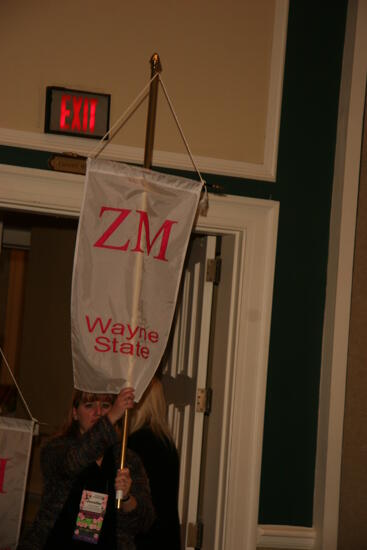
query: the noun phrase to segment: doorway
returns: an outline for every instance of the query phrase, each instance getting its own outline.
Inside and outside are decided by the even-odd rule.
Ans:
[[[3,236],[0,269],[3,284],[0,305],[5,327],[0,343],[33,415],[40,421],[40,432],[34,444],[24,518],[24,524],[30,523],[39,505],[42,489],[39,465],[39,449],[46,439],[60,427],[67,412],[73,383],[70,341],[70,303],[72,268],[77,226],[76,219],[58,218],[42,215],[7,212],[2,215]],[[216,490],[219,471],[217,458],[209,460],[202,452],[206,447],[219,448],[218,431],[221,416],[213,417],[210,409],[221,410],[220,387],[215,381],[219,377],[223,385],[221,370],[213,367],[220,364],[214,360],[227,340],[225,333],[228,326],[226,300],[221,299],[221,346],[214,344],[213,311],[212,305],[221,295],[220,272],[222,239],[213,235],[193,234],[190,240],[172,332],[171,340],[162,369],[164,386],[169,407],[169,420],[180,457],[180,476],[179,509],[182,528],[183,548],[212,548],[214,517],[207,512],[208,504],[216,501]],[[7,378],[7,372],[3,365],[1,375],[11,393],[2,397],[3,413],[24,416],[24,409],[13,384]],[[215,429],[210,430],[211,418],[215,418]],[[204,484],[203,471],[209,472],[208,479]],[[214,389],[214,400],[208,400]],[[207,360],[211,349],[211,361]]]
[[[4,285],[0,305],[6,328],[0,342],[32,413],[40,421],[40,433],[34,445],[24,518],[26,524],[31,522],[40,502],[42,486],[39,465],[39,450],[45,439],[60,427],[67,412],[73,383],[70,341],[70,303],[72,268],[77,226],[77,220],[11,212],[3,213],[3,252],[0,258],[0,268]],[[212,521],[204,521],[204,509],[199,510],[198,503],[203,501],[205,484],[202,479],[202,470],[207,461],[202,453],[204,434],[208,441],[208,424],[210,420],[208,378],[208,355],[210,344],[213,296],[218,294],[221,240],[213,235],[193,234],[190,240],[172,332],[171,342],[163,366],[163,381],[169,406],[169,419],[180,457],[181,468],[180,477],[179,508],[182,530],[183,548],[212,548],[212,544],[205,541],[212,540]],[[3,365],[1,376],[8,382],[1,387],[9,389],[2,399],[4,414],[24,415],[22,403],[16,394],[16,387],[6,378],[7,372]],[[210,460],[212,473],[208,485],[212,489],[204,502],[216,500],[215,493],[217,475]],[[218,429],[212,430],[209,442],[219,434]],[[17,322],[9,322],[10,312]],[[215,402],[221,392],[215,390]],[[223,322],[222,333],[229,323]],[[211,368],[215,364],[212,353]]]
[[[217,235],[229,242],[232,249],[228,278],[230,282],[226,306],[228,310],[227,329],[224,338],[226,342],[220,366],[222,378],[219,403],[221,403],[220,420],[217,431],[219,446],[215,449],[217,465],[217,498],[210,512],[215,519],[212,524],[214,530],[212,550],[229,550],[233,548],[255,549],[258,535],[257,525],[263,426],[270,325],[279,204],[274,201],[239,197],[210,195],[208,215],[197,218],[195,229],[198,234]],[[77,219],[83,195],[84,178],[80,176],[13,167],[0,189],[0,209],[41,213]],[[217,332],[216,343],[221,341],[221,333]]]
[[[40,423],[40,432],[34,444],[24,518],[26,524],[31,522],[39,505],[42,489],[39,465],[39,450],[44,441],[61,426],[70,403],[71,389],[73,384],[70,339],[70,303],[72,270],[77,227],[77,220],[8,212],[3,214],[3,252],[0,258],[0,270],[4,284],[0,304],[6,328],[0,342],[33,415]],[[181,459],[181,476],[179,502],[184,548],[197,548],[198,539],[193,539],[192,530],[196,525],[198,495],[199,491],[204,417],[205,409],[197,407],[197,395],[206,389],[211,312],[214,278],[209,276],[207,266],[219,252],[215,236],[191,235],[175,320],[172,329],[172,345],[167,352],[163,378],[169,403],[170,421]],[[24,416],[23,406],[10,379],[3,387],[11,390],[11,395],[3,395],[3,413]],[[0,375],[6,380],[7,372],[3,367]]]

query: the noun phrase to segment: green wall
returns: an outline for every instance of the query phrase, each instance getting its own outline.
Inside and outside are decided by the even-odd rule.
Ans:
[[[267,390],[259,519],[260,523],[312,526],[315,460],[323,319],[325,299],[329,229],[339,92],[347,2],[307,2],[291,0],[290,5],[277,178],[276,184],[280,205],[280,212]]]
[[[280,213],[266,404],[259,523],[312,526],[315,459],[323,316],[325,297],[329,228],[339,91],[347,4],[346,0],[335,2],[308,2],[300,0],[290,0],[290,4],[277,177],[275,183],[246,180],[203,174],[209,187],[218,183],[225,193],[280,200]],[[2,146],[0,150],[0,162],[48,170],[49,153]]]

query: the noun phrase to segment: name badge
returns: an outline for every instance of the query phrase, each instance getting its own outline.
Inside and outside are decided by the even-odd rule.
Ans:
[[[83,491],[80,503],[80,508],[77,516],[76,525],[73,536],[73,539],[80,540],[93,544],[97,544],[101,530],[106,511],[108,496],[107,494],[84,490]]]

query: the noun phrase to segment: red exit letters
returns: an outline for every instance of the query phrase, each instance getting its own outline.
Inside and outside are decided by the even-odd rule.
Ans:
[[[45,124],[44,129],[46,133],[52,133],[96,139],[100,139],[106,136],[109,128],[109,120],[111,96],[108,94],[48,86],[46,92]]]
[[[89,98],[81,96],[76,96],[68,94],[63,94],[61,98],[60,115],[59,123],[61,131],[70,130],[78,133],[83,132],[88,132],[93,133],[95,128],[96,109],[99,100],[95,98]]]

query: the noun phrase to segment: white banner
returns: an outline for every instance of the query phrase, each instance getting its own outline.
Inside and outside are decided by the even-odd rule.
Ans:
[[[168,175],[115,162],[88,159],[84,198],[80,216],[74,262],[71,308],[71,330],[74,383],[75,387],[84,391],[117,393],[128,384],[134,387],[137,402],[145,390],[160,362],[166,346],[173,318],[184,260],[199,201],[202,184],[189,179]]]
[[[15,550],[17,545],[20,532],[25,494],[28,471],[34,426],[34,421],[24,420],[5,417],[0,417],[0,530],[0,550]]]

